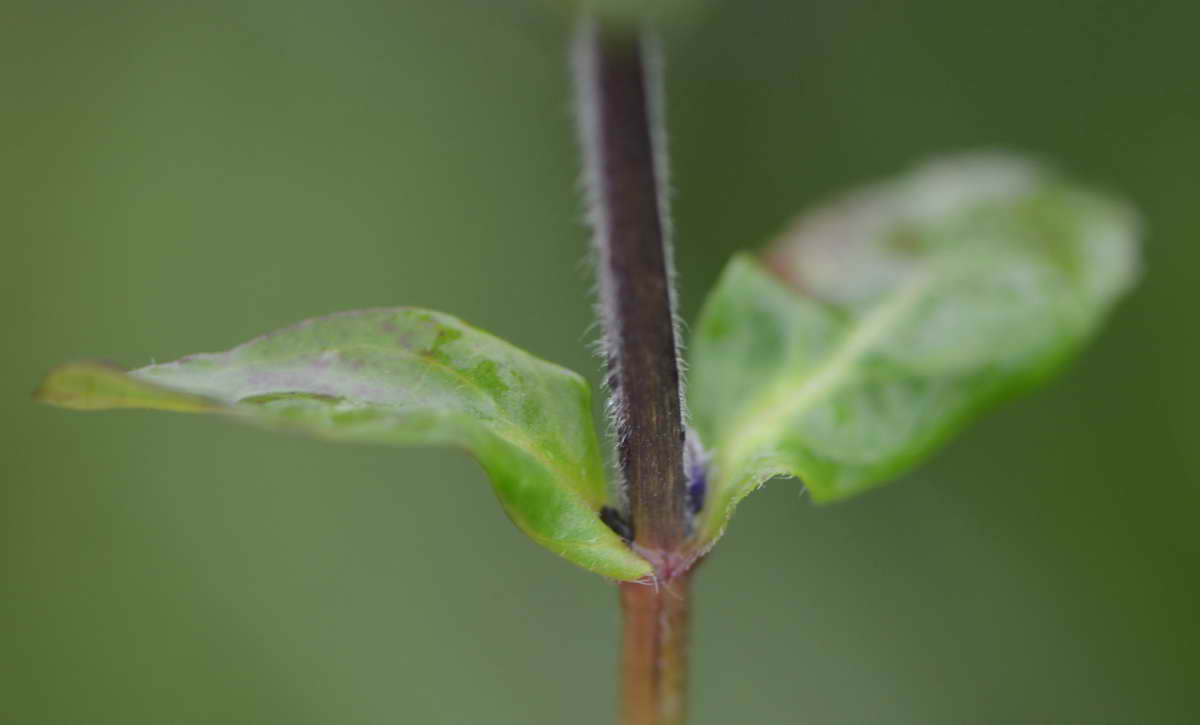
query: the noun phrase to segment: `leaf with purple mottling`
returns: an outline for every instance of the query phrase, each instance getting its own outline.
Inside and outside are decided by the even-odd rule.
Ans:
[[[1123,202],[1067,183],[1042,165],[1024,158],[986,152],[938,160],[897,178],[862,189],[801,218],[761,259],[737,255],[707,300],[691,342],[690,408],[694,427],[711,452],[708,499],[697,526],[700,549],[711,545],[721,534],[737,502],[774,475],[800,477],[814,500],[825,502],[853,497],[912,468],[982,410],[1051,376],[1097,331],[1111,308],[1136,282],[1139,231],[1136,214]]]
[[[605,477],[592,420],[590,388],[580,376],[538,358],[448,315],[415,308],[391,308],[344,313],[309,320],[256,339],[222,353],[196,355],[127,372],[114,366],[91,362],[72,363],[52,371],[34,396],[45,402],[74,409],[138,408],[214,413],[254,425],[303,433],[330,441],[396,444],[445,444],[467,449],[484,467],[507,514],[531,539],[578,565],[616,579],[635,580],[649,573],[649,564],[632,552],[597,516],[606,499]]]

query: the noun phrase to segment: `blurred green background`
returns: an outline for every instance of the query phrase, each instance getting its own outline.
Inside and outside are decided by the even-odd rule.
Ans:
[[[452,451],[336,447],[224,426],[213,420],[135,412],[85,416],[33,405],[28,395],[47,366],[84,356],[135,364],[223,348],[305,316],[372,305],[415,304],[450,311],[547,358],[597,377],[578,197],[563,23],[537,0],[26,2],[0,1],[0,291],[8,350],[0,363],[0,721],[25,724],[399,723],[610,723],[614,710],[617,615],[613,587],[533,546],[506,521],[476,466]],[[1130,195],[1147,217],[1146,280],[1086,356],[1057,384],[986,419],[906,480],[846,504],[816,509],[783,480],[750,498],[697,581],[694,723],[1200,723],[1200,652],[1198,384],[1200,97],[1196,2],[822,2],[739,0],[717,5],[668,36],[669,101],[683,313],[690,319],[731,251],[760,244],[797,211],[858,180],[889,174],[935,151],[999,145],[1048,154],[1083,179]]]

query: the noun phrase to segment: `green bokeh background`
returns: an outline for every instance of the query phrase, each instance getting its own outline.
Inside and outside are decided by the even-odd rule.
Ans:
[[[48,365],[84,356],[135,364],[223,348],[305,316],[366,306],[414,304],[446,310],[595,379],[585,246],[578,201],[563,22],[537,0],[1,2],[0,13],[0,295],[8,348],[0,363],[0,721],[25,724],[406,723],[609,723],[614,715],[616,611],[613,587],[535,547],[506,521],[476,466],[455,452],[325,446],[194,418],[135,412],[85,416],[33,405],[28,394]],[[850,503],[817,509],[782,480],[749,499],[696,583],[694,723],[1194,723],[1200,721],[1199,448],[1197,441],[1200,286],[1200,131],[1200,10],[1194,2],[824,2],[729,0],[668,37],[670,124],[683,313],[690,319],[731,251],[760,244],[798,210],[857,180],[887,174],[936,151],[998,145],[1044,153],[1098,186],[1121,190],[1146,214],[1146,279],[1086,356],[1056,385],[981,422],[905,480]]]

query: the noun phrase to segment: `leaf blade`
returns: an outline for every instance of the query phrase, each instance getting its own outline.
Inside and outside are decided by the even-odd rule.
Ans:
[[[690,405],[700,437],[713,448],[709,501],[699,526],[702,546],[712,546],[740,500],[774,475],[799,476],[817,502],[840,500],[880,484],[919,463],[963,425],[987,408],[1050,377],[1094,332],[1108,309],[1132,284],[1136,267],[1137,220],[1125,206],[1095,194],[1067,187],[1034,163],[1009,157],[975,156],[939,162],[892,182],[862,191],[802,220],[768,257],[769,268],[745,255],[735,257],[705,305],[692,345]]]
[[[246,423],[341,442],[450,445],[466,449],[484,468],[507,515],[529,537],[572,562],[612,578],[634,580],[649,574],[649,565],[626,546],[596,515],[607,497],[604,471],[592,422],[590,388],[580,376],[537,358],[448,315],[415,308],[389,308],[338,314],[303,322],[220,353],[188,356],[174,362],[128,371],[98,363],[77,363],[52,370],[34,396],[44,402],[75,409],[144,408],[219,414]]]

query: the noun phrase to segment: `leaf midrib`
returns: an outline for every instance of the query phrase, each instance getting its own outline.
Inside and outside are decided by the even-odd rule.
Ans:
[[[835,391],[847,381],[860,360],[894,328],[894,324],[917,303],[930,286],[933,275],[926,271],[918,271],[858,319],[855,325],[817,367],[799,375],[782,374],[749,404],[739,418],[740,424],[734,424],[734,434],[718,452],[717,474],[720,480],[719,486],[728,486],[735,473],[737,464],[752,454],[764,441],[780,431],[789,421]]]

